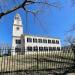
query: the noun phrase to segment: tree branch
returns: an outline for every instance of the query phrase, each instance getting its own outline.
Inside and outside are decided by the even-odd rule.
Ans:
[[[17,10],[18,9],[23,8],[25,11],[24,7],[31,4],[40,4],[41,5],[42,4],[54,7],[58,7],[59,6],[51,3],[46,2],[42,1],[44,2],[39,1],[41,2],[37,1],[31,0],[25,0],[21,3],[23,4],[18,5],[13,8],[9,10],[7,10],[3,12],[0,13],[0,18],[1,18],[6,15]],[[29,12],[33,13],[33,12],[28,10],[27,12]]]

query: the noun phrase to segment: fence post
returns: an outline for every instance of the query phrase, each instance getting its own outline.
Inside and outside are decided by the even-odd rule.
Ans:
[[[37,71],[39,67],[38,66],[38,49],[37,52]]]
[[[74,44],[71,44],[72,50],[74,54],[74,70],[75,68],[75,48]]]

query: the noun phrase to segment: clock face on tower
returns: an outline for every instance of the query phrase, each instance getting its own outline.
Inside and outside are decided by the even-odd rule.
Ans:
[[[21,28],[18,27],[15,29],[19,30]]]

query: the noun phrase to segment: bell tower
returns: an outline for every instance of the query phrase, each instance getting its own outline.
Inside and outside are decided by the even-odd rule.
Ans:
[[[13,51],[12,49],[13,53],[12,51],[11,54],[16,55],[14,54],[20,51],[20,48],[17,48],[21,46],[21,35],[23,34],[23,30],[22,21],[20,15],[21,14],[16,14],[16,16],[14,18],[13,28],[12,37],[12,47]]]

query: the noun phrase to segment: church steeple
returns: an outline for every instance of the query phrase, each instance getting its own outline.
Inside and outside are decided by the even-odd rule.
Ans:
[[[12,46],[13,50],[12,54],[15,55],[16,49],[16,47],[20,47],[21,45],[21,35],[23,34],[23,30],[22,21],[20,15],[21,14],[16,14],[16,16],[14,18],[13,28],[12,39]]]
[[[20,22],[21,19],[20,14],[16,14],[15,19],[15,20],[19,20]]]
[[[14,18],[14,25],[22,25],[22,20],[20,16],[20,14],[16,14],[16,16]]]
[[[13,31],[13,36],[20,36],[24,33],[23,32],[22,20],[20,16],[20,14],[16,14],[16,16],[14,18]]]

